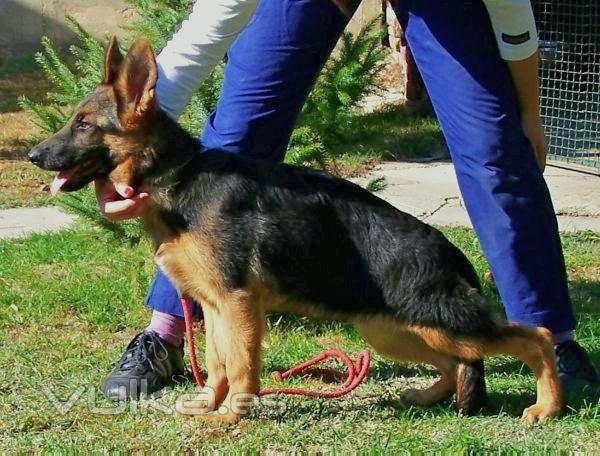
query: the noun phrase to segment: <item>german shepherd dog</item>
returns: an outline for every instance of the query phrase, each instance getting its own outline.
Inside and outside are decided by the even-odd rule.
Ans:
[[[525,410],[522,418],[531,423],[560,413],[561,398],[550,331],[510,324],[492,314],[481,294],[479,280],[469,260],[436,229],[395,208],[357,185],[316,170],[256,160],[216,150],[199,153],[199,143],[157,107],[155,89],[157,70],[154,54],[148,42],[142,39],[134,43],[124,57],[113,36],[106,51],[103,82],[76,109],[70,120],[60,131],[31,150],[29,157],[40,168],[59,172],[52,186],[53,191],[74,191],[97,179],[108,179],[150,193],[142,218],[154,244],[154,259],[182,294],[202,303],[205,318],[207,383],[214,393],[215,407],[227,407],[218,419],[236,423],[249,409],[233,406],[237,394],[258,394],[265,315],[269,311],[290,312],[344,321],[354,325],[367,342],[382,355],[392,359],[428,363],[440,370],[441,378],[428,389],[406,391],[404,401],[425,406],[456,396],[456,407],[468,413],[477,411],[485,399],[483,356],[509,353],[526,363],[537,377],[537,402]]]

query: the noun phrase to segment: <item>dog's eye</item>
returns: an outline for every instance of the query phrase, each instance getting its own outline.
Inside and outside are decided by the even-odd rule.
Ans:
[[[80,130],[86,130],[93,126],[89,123],[84,121],[85,120],[79,120],[77,124],[77,129]]]

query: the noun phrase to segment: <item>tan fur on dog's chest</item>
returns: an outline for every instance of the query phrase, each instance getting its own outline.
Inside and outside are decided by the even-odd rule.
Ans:
[[[228,281],[218,263],[220,240],[219,236],[211,230],[203,229],[170,237],[161,243],[155,251],[155,262],[169,278],[183,296],[187,296],[192,298],[203,305],[210,305],[217,309],[224,302],[231,301],[232,295],[243,294],[249,297],[256,308],[260,308],[264,312],[287,312],[305,316],[326,317],[324,310],[318,306],[298,300],[284,294],[274,286],[268,286],[262,275],[259,266],[249,267],[243,288],[233,289],[227,286]],[[337,316],[341,320],[345,320],[341,316]]]
[[[191,297],[198,301],[206,304],[219,302],[227,292],[224,278],[216,262],[215,249],[202,234],[194,232],[187,232],[162,242],[158,247],[155,253],[155,262],[169,278],[182,295]]]

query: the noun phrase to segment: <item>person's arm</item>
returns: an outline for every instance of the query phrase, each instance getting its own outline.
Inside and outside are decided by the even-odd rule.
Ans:
[[[537,30],[530,0],[483,0],[489,13],[501,56],[507,63],[517,95],[524,133],[531,142],[540,170],[544,169],[546,160],[547,144],[541,121],[539,99],[539,63]]]
[[[541,120],[539,98],[539,55],[537,51],[529,57],[523,60],[507,61],[512,80],[516,90],[520,108],[522,128],[526,136],[532,145],[540,170],[544,170],[546,163],[546,158],[548,145]]]
[[[217,64],[221,61],[232,42],[247,24],[255,10],[258,0],[198,0],[194,5],[191,13],[157,58],[159,77],[157,84],[157,94],[160,107],[173,118],[177,119],[193,95]]]
[[[197,0],[188,18],[182,25],[157,58],[159,76],[156,89],[159,106],[172,118],[177,119],[197,89],[223,57],[231,43],[247,24],[255,9],[258,0]],[[96,181],[96,194],[102,214],[111,221],[118,221],[137,217],[141,214],[145,201],[151,196],[146,193],[136,194],[135,190],[128,185],[103,181]]]

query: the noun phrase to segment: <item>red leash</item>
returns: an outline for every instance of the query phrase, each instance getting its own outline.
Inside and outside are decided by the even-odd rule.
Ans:
[[[335,391],[318,391],[305,388],[284,387],[280,388],[269,388],[263,389],[259,392],[260,396],[275,394],[297,395],[330,399],[341,397],[348,394],[361,384],[366,377],[370,363],[370,353],[367,349],[358,354],[356,362],[352,361],[348,355],[338,349],[330,349],[317,356],[282,373],[278,371],[273,372],[273,376],[278,382],[293,375],[312,374],[328,375],[338,379],[343,378],[343,373],[333,369],[312,367],[329,358],[337,358],[347,366],[347,376],[341,388]],[[198,386],[203,387],[205,382],[199,367],[196,352],[193,331],[193,317],[190,303],[186,298],[182,298],[181,303],[183,308],[188,348],[193,376]]]
[[[184,316],[186,335],[191,366],[193,375],[196,382],[199,387],[203,387],[205,383],[204,379],[200,370],[196,354],[195,344],[193,330],[193,315],[188,299],[182,297],[181,300]]]

